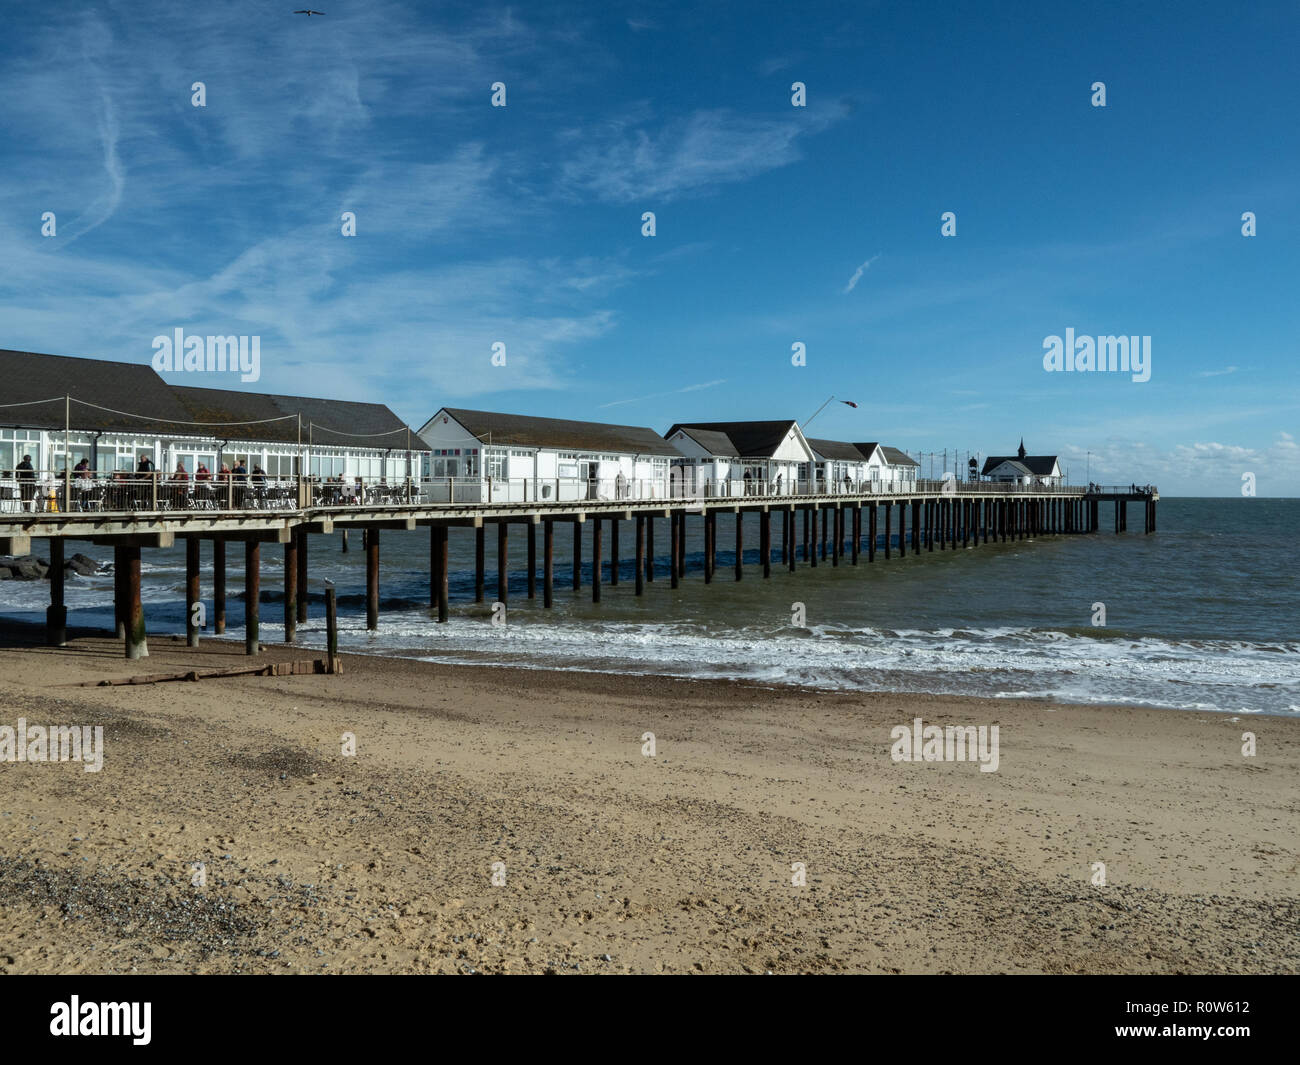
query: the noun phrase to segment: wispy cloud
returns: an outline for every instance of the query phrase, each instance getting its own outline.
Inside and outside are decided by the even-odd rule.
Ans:
[[[725,383],[725,378],[692,384],[678,389],[655,393],[638,397],[618,400],[598,405],[599,409],[642,402],[660,398],[667,396],[693,392],[713,387]]]
[[[1237,372],[1239,368],[1235,366],[1229,366],[1221,370],[1213,371],[1202,371],[1197,374],[1198,377],[1209,378],[1233,374]]]
[[[866,270],[881,256],[879,252],[857,267],[843,291],[847,294],[853,291]]]

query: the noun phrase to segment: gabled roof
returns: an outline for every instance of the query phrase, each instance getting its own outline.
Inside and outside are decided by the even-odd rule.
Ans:
[[[579,452],[610,452],[639,455],[675,456],[679,453],[651,428],[479,411],[456,408],[443,408],[441,412],[453,418],[472,435],[487,444],[518,447],[563,449]]]
[[[991,456],[986,459],[980,475],[986,475],[1004,462],[1021,463],[1029,473],[1041,476],[1048,476],[1052,474],[1059,456],[1012,456]]]
[[[0,420],[0,424],[36,429],[62,429],[65,424],[65,396],[72,397],[68,413],[71,424],[81,430],[118,430],[153,435],[190,417],[164,380],[149,365],[0,349]]]
[[[679,431],[692,439],[711,456],[720,457],[739,457],[739,452],[726,434],[721,432],[702,429],[681,427]],[[674,431],[670,430],[668,437],[678,435]]]
[[[231,440],[297,442],[299,433],[299,414],[301,418],[301,439],[303,443],[402,451],[428,451],[428,445],[384,404],[313,398],[185,386],[172,386],[174,391],[189,413],[188,421],[225,423],[254,422],[247,425],[228,424],[203,427],[198,432]]]
[[[882,445],[881,449],[885,459],[890,465],[899,466],[912,466],[919,467],[919,462],[913,459],[900,449]]]
[[[996,469],[1004,465],[1009,467],[1016,473],[1023,476],[1033,475],[1034,472],[1020,460],[1013,458],[1005,458],[992,469]],[[991,470],[986,468],[985,474],[992,472]]]
[[[864,462],[866,457],[857,446],[844,442],[822,439],[807,438],[807,442],[819,459],[826,460],[846,460],[854,462]]]
[[[772,458],[784,443],[792,429],[797,429],[795,421],[790,420],[776,421],[758,421],[691,423],[676,423],[664,435],[665,439],[670,438],[679,430],[701,430],[724,434],[733,446],[736,456],[744,458]]]
[[[877,442],[860,442],[853,444],[864,458],[869,461],[880,446]]]

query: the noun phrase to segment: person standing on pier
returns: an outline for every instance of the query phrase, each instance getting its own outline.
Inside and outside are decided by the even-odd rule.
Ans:
[[[15,470],[17,479],[20,485],[20,492],[24,510],[29,509],[28,505],[34,500],[36,489],[36,475],[30,455],[24,455],[21,462],[17,464]]]

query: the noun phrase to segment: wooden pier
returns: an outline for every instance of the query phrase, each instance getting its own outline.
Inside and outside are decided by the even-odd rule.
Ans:
[[[141,550],[186,544],[186,620],[188,644],[196,646],[200,635],[199,583],[202,542],[211,543],[214,600],[211,622],[217,635],[225,631],[227,543],[244,543],[247,655],[257,654],[262,543],[281,545],[283,553],[285,641],[293,642],[297,624],[307,620],[308,535],[361,528],[365,558],[367,628],[379,627],[380,532],[428,527],[430,534],[429,605],[442,623],[449,617],[448,563],[452,529],[473,530],[476,603],[485,600],[486,528],[496,525],[496,599],[508,602],[511,525],[525,527],[528,599],[536,596],[538,526],[542,526],[542,603],[548,609],[554,602],[554,528],[557,522],[573,525],[572,588],[581,592],[583,540],[591,551],[591,597],[600,603],[603,584],[618,585],[622,522],[633,523],[634,595],[641,596],[664,560],[673,589],[687,577],[687,523],[697,520],[703,536],[702,580],[711,584],[718,576],[719,517],[735,524],[734,581],[745,578],[744,523],[746,514],[758,515],[758,577],[771,578],[773,557],[792,574],[800,561],[810,567],[870,564],[934,552],[1040,537],[1099,533],[1102,503],[1114,503],[1114,532],[1126,532],[1129,503],[1143,504],[1143,533],[1154,533],[1159,492],[1152,486],[1027,488],[1001,484],[921,481],[914,492],[605,500],[546,503],[391,503],[276,510],[168,510],[116,512],[0,513],[0,555],[30,553],[32,539],[49,539],[51,564],[47,640],[60,647],[67,638],[62,559],[66,540],[84,540],[114,549],[116,626],[128,659],[147,656],[147,634],[140,594]],[[662,529],[667,560],[656,554],[656,529]],[[780,548],[774,548],[773,516],[779,516]]]

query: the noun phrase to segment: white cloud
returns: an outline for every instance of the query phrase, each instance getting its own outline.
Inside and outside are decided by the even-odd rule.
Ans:
[[[843,291],[847,294],[853,291],[866,270],[881,256],[879,252],[857,267]]]

